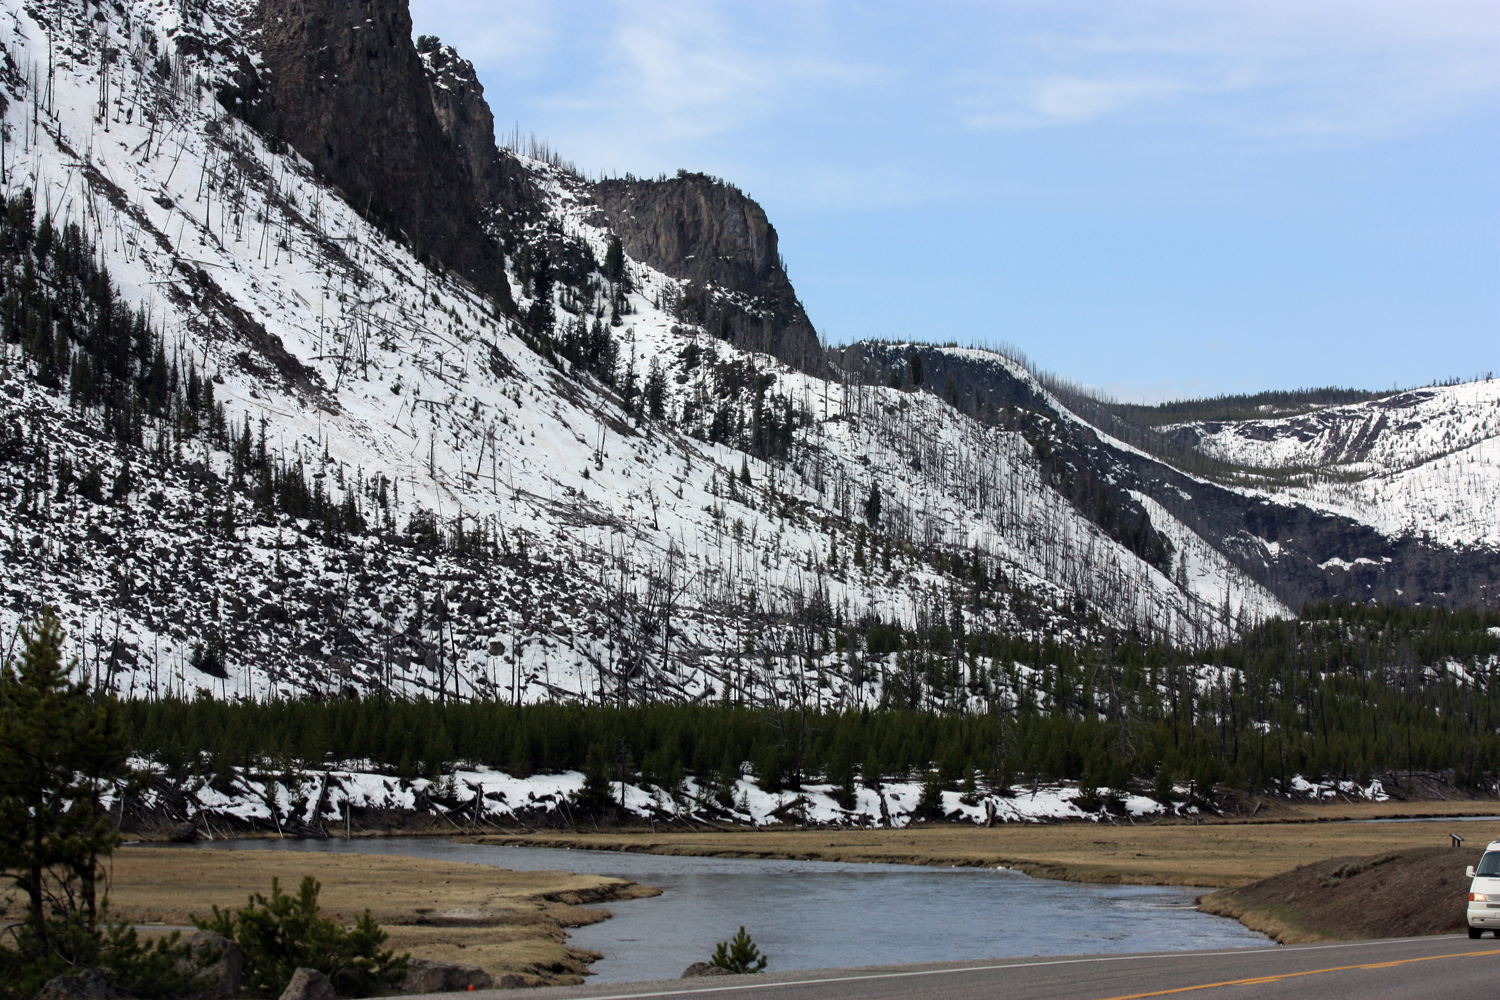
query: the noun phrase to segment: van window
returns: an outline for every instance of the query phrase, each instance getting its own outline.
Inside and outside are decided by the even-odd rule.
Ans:
[[[1500,876],[1500,851],[1491,851],[1484,854],[1476,870],[1476,876]]]

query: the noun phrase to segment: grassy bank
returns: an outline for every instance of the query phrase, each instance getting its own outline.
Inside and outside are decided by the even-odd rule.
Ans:
[[[666,854],[960,866],[1005,866],[1039,877],[1091,882],[1236,887],[1330,858],[1446,845],[1451,830],[1476,843],[1488,838],[1500,824],[1458,823],[1437,819],[1385,824],[1322,821],[1398,816],[1450,806],[1449,816],[1493,813],[1494,803],[1354,804],[1340,807],[1281,807],[1278,818],[1231,822],[1168,822],[1115,825],[1076,823],[1044,825],[1016,824],[988,829],[940,823],[899,830],[698,829],[694,831],[625,831],[524,834],[473,838],[480,843]]]
[[[1223,890],[1200,898],[1199,908],[1205,912],[1233,918],[1281,943],[1292,944],[1330,940],[1384,938],[1460,932],[1466,926],[1464,912],[1469,881],[1463,868],[1477,860],[1480,850],[1428,847],[1360,856],[1345,856],[1305,865],[1241,887]]]
[[[141,924],[188,925],[192,912],[206,917],[215,903],[222,908],[242,905],[250,892],[268,893],[273,876],[292,891],[306,873],[323,883],[321,902],[325,913],[342,924],[352,923],[365,908],[390,932],[389,946],[417,957],[477,965],[497,977],[506,973],[520,974],[530,986],[580,983],[588,963],[601,956],[567,946],[565,929],[608,919],[608,910],[582,904],[657,895],[659,890],[612,877],[541,871],[512,871],[484,865],[416,859],[401,856],[143,847],[117,850],[111,862],[110,908],[117,915]]]

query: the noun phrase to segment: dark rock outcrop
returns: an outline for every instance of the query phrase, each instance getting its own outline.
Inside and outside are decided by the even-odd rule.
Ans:
[[[666,180],[604,180],[592,186],[600,211],[629,256],[693,285],[678,307],[679,315],[746,349],[772,354],[796,368],[821,374],[827,367],[816,333],[785,272],[779,256],[777,234],[760,205],[729,184],[702,174],[685,172]]]
[[[406,3],[374,0],[260,0],[254,18],[263,66],[242,68],[219,100],[298,151],[372,219],[402,232],[410,243],[494,296],[508,312],[513,306],[503,255],[527,250],[517,240],[543,218],[542,198],[524,164],[494,143],[494,118],[471,64],[438,40],[425,38],[418,52]],[[709,176],[685,173],[667,181],[608,180],[590,188],[601,214],[631,257],[691,284],[676,307],[680,317],[744,348],[771,354],[804,371],[825,373],[825,355],[779,259],[776,233],[761,207],[733,186]],[[580,246],[533,231],[564,283],[580,285],[595,264]]]
[[[179,962],[179,970],[193,975],[198,988],[193,995],[196,1000],[224,1000],[242,995],[245,989],[243,953],[237,944],[214,932],[198,931],[186,939],[192,959]]]
[[[496,985],[494,979],[483,969],[477,966],[417,958],[409,959],[407,975],[398,988],[402,994],[421,994],[489,989]]]
[[[106,972],[96,969],[85,969],[78,972],[54,978],[46,983],[37,994],[37,1000],[114,1000],[118,995],[115,991],[112,978]]]
[[[452,46],[422,41],[420,56],[428,80],[435,115],[469,179],[480,207],[493,214],[493,220],[509,232],[538,219],[541,214],[540,198],[529,175],[514,156],[496,146],[493,115],[471,62],[461,57]]]
[[[288,143],[345,192],[353,206],[403,231],[418,251],[429,253],[485,290],[494,291],[502,278],[500,249],[483,229],[479,196],[468,168],[438,119],[427,74],[412,40],[412,23],[406,3],[375,0],[260,0],[256,13],[264,70],[259,85],[262,96],[256,115],[265,128]]]
[[[337,1000],[337,992],[328,977],[318,970],[304,967],[296,969],[286,988],[280,996],[279,1000]]]
[[[695,962],[688,966],[679,978],[696,978],[731,975],[729,970],[719,966],[715,966],[705,962]]]

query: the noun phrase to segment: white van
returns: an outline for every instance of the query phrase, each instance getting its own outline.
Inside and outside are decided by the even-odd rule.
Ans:
[[[1466,875],[1472,880],[1468,897],[1467,920],[1470,939],[1479,938],[1485,930],[1492,930],[1500,938],[1500,839],[1488,845],[1478,866],[1467,866]]]

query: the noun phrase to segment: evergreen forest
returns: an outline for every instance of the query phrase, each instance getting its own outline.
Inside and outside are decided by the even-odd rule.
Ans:
[[[795,789],[806,783],[832,783],[851,796],[854,784],[915,777],[953,789],[984,787],[1001,791],[1040,780],[1077,780],[1085,794],[1147,786],[1168,797],[1176,784],[1209,801],[1219,788],[1255,793],[1289,792],[1295,777],[1369,782],[1374,775],[1399,781],[1415,772],[1450,772],[1457,787],[1489,785],[1500,768],[1500,613],[1325,604],[1304,609],[1302,620],[1266,622],[1233,644],[1192,651],[1128,636],[1118,643],[1081,646],[975,633],[955,648],[951,637],[891,627],[843,637],[885,652],[887,702],[879,707],[837,711],[806,691],[775,704],[745,702],[594,705],[362,699],[225,702],[211,699],[126,702],[120,707],[134,751],[177,773],[224,779],[242,767],[271,773],[294,763],[364,761],[401,778],[439,777],[458,765],[487,765],[520,776],[542,771],[606,769],[608,779],[676,788],[687,774],[723,791],[748,772],[768,792]],[[971,685],[974,700],[927,701],[930,688],[957,681]]]

